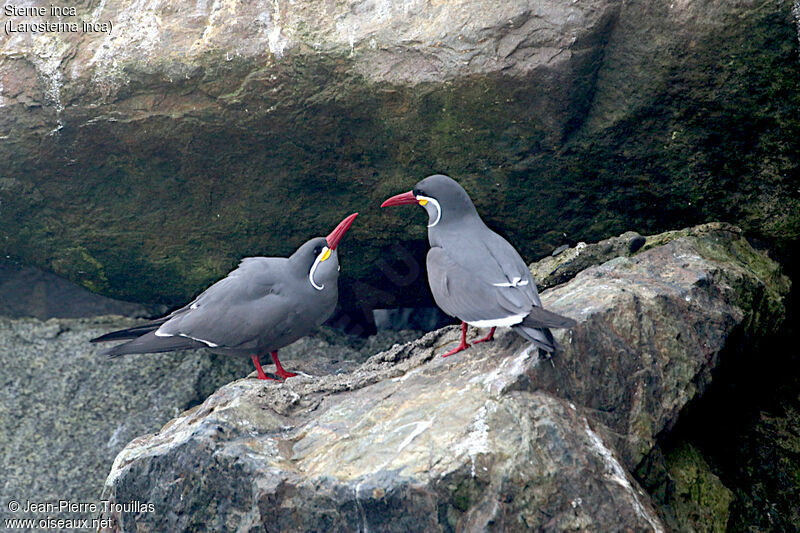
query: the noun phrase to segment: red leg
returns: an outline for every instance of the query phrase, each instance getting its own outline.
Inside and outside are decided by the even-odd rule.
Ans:
[[[278,354],[277,350],[270,353],[275,364],[277,369],[276,374],[283,379],[289,378],[297,375],[298,374],[285,371],[280,362],[278,358]]]
[[[462,335],[461,342],[459,346],[443,355],[442,357],[447,357],[454,354],[464,350],[470,346],[470,344],[466,342],[466,336],[468,327],[467,323],[462,321]]]
[[[496,329],[496,327],[492,327],[489,333],[486,337],[473,341],[473,345],[479,343],[493,341],[493,337]]]
[[[275,378],[272,378],[266,375],[261,366],[258,355],[253,354],[251,357],[253,363],[258,373],[258,380],[275,380]]]

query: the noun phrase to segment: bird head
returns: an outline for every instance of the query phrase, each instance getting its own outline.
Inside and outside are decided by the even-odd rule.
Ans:
[[[422,206],[427,212],[429,218],[428,225],[429,229],[442,223],[456,220],[468,213],[475,213],[474,205],[465,190],[454,180],[447,176],[438,174],[429,176],[417,183],[412,191],[399,194],[389,198],[382,203],[381,207],[416,204]]]
[[[332,232],[326,238],[320,237],[309,240],[295,252],[294,256],[298,256],[301,262],[308,265],[308,280],[314,289],[322,291],[327,283],[336,283],[338,279],[339,267],[337,247],[340,241],[359,213],[355,213],[342,220]]]

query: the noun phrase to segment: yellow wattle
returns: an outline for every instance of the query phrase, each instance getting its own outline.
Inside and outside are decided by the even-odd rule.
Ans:
[[[428,200],[422,199],[423,200],[419,200],[419,204],[423,206],[425,206],[428,202]]]
[[[328,259],[329,258],[331,254],[331,250],[329,249],[327,249],[323,254],[320,260],[320,261],[324,261]]]

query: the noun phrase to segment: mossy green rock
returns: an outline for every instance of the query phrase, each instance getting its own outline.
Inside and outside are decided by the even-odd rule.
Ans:
[[[676,518],[676,530],[680,531],[701,533],[708,532],[722,533],[726,531],[728,519],[730,514],[729,507],[734,498],[733,492],[728,489],[712,471],[700,452],[689,444],[685,443],[679,447],[670,451],[665,458],[669,475],[674,484],[674,490],[669,502]]]
[[[738,468],[732,473],[731,487],[738,499],[732,508],[732,530],[761,531],[797,531],[800,526],[800,435],[800,396],[780,398],[779,403],[768,411],[762,411],[752,423],[745,428],[737,442],[731,446],[732,450],[731,457]]]
[[[101,3],[79,2],[77,20],[113,21],[113,33],[15,34],[5,38],[0,61],[0,253],[49,269],[100,293],[134,301],[180,304],[231,269],[243,255],[286,255],[308,237],[327,234],[347,213],[363,213],[343,244],[343,301],[349,308],[418,303],[429,297],[422,274],[404,281],[403,290],[382,291],[400,246],[421,265],[425,246],[422,213],[379,212],[380,201],[433,172],[447,172],[464,184],[489,224],[505,233],[529,259],[548,253],[564,239],[594,241],[632,228],[643,234],[707,220],[728,220],[790,254],[800,226],[800,192],[797,187],[800,102],[796,29],[789,1],[702,2],[581,0],[574,2],[410,2],[402,9],[360,0],[185,4],[110,0]]]

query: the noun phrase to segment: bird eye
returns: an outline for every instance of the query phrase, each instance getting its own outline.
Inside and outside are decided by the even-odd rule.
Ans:
[[[426,196],[426,194],[420,189],[419,189],[415,191],[415,196]]]
[[[317,246],[314,250],[314,255],[316,256],[320,254],[322,250],[323,249],[319,246]]]

